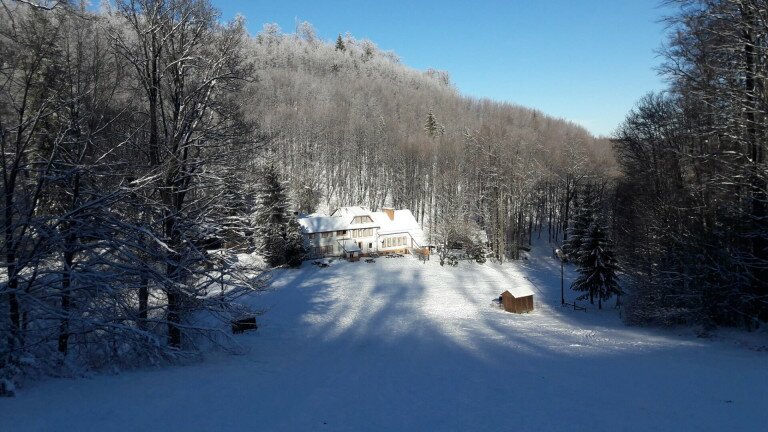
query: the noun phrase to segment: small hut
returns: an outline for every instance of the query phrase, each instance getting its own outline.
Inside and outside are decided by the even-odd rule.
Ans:
[[[519,314],[534,311],[533,297],[534,293],[528,286],[517,284],[515,286],[503,292],[500,297],[502,306],[505,311]]]

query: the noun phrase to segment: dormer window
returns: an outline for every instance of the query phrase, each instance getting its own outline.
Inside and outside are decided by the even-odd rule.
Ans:
[[[370,216],[357,216],[353,218],[352,224],[356,224],[371,223],[373,222]]]

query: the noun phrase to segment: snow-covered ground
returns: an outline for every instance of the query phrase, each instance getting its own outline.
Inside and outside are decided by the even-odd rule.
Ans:
[[[242,355],[211,354],[200,364],[128,372],[83,379],[57,379],[27,385],[16,398],[0,399],[0,431],[202,431],[225,430],[248,431],[555,430],[584,431],[654,430],[739,431],[762,430],[768,422],[768,356],[766,334],[698,340],[691,330],[672,331],[624,327],[612,305],[602,311],[581,312],[560,308],[559,265],[544,252],[525,262],[501,265],[461,262],[458,268],[440,267],[436,259],[424,264],[410,257],[377,260],[374,264],[337,262],[325,269],[306,264],[300,269],[275,271],[272,291],[249,299],[255,306],[268,308],[257,332],[238,336],[247,352]],[[509,314],[491,305],[491,300],[516,282],[533,284],[536,311],[523,315]]]

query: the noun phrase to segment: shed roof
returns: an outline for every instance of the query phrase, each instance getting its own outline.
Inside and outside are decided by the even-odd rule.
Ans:
[[[506,291],[509,291],[512,296],[516,298],[520,298],[534,295],[533,287],[526,281],[521,281],[518,279],[512,281],[512,283]]]
[[[345,252],[350,253],[357,252],[361,252],[361,250],[357,243],[353,241],[346,241],[342,243],[342,246]]]

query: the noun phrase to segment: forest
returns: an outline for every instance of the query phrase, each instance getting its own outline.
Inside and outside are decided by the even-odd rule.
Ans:
[[[347,205],[410,208],[434,244],[445,247],[455,241],[487,239],[491,260],[519,260],[535,239],[544,239],[582,267],[606,264],[619,279],[606,287],[575,286],[601,302],[615,296],[629,325],[693,324],[754,329],[768,318],[768,240],[766,140],[768,136],[768,9],[762,0],[674,0],[678,14],[668,17],[669,39],[662,52],[669,89],[642,98],[611,137],[594,137],[580,125],[525,107],[462,95],[445,70],[418,71],[403,64],[396,54],[348,33],[323,41],[309,22],[299,23],[291,34],[270,23],[251,36],[242,17],[223,23],[219,12],[205,0],[117,0],[94,10],[73,2],[0,0],[0,133],[2,179],[0,327],[0,379],[26,373],[62,374],[112,365],[154,364],[194,357],[202,344],[226,344],[214,322],[226,322],[246,312],[238,297],[264,288],[268,266],[230,265],[227,252],[258,251],[296,235],[287,227],[294,212],[311,213]],[[604,258],[590,260],[585,245],[607,252]],[[296,264],[294,258],[269,260],[268,265]]]

